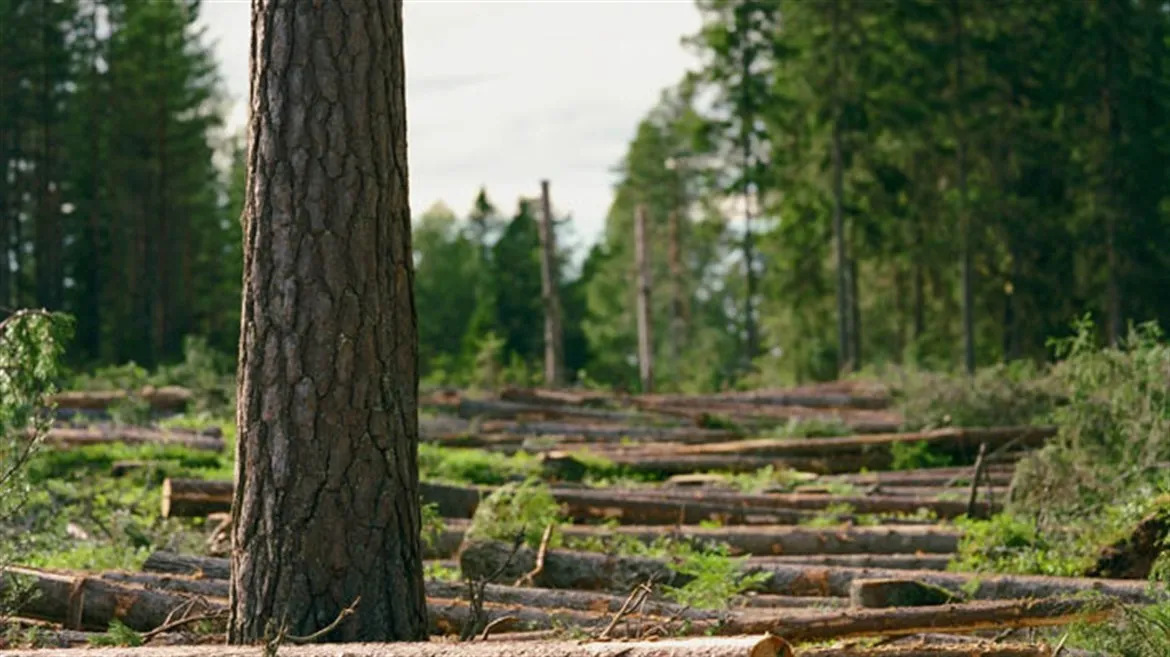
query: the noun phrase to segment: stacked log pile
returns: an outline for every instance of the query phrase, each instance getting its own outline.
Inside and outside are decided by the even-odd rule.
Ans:
[[[1055,434],[1051,427],[985,427],[906,432],[885,391],[860,384],[838,383],[821,386],[700,396],[662,395],[621,396],[594,392],[506,389],[493,399],[474,399],[449,391],[428,395],[423,405],[440,416],[423,416],[422,439],[450,447],[541,452],[550,491],[568,523],[555,528],[567,549],[517,547],[468,535],[476,510],[497,488],[424,481],[421,501],[437,505],[446,525],[427,547],[426,558],[457,567],[463,579],[482,584],[482,599],[471,603],[468,582],[427,580],[432,643],[346,647],[347,654],[395,657],[509,655],[592,657],[770,657],[866,657],[1051,656],[1056,651],[1044,640],[1017,643],[986,640],[990,634],[1108,620],[1121,604],[1158,601],[1162,594],[1135,580],[977,575],[950,570],[962,537],[954,518],[995,514],[1007,499],[1016,460]],[[140,572],[77,573],[13,568],[0,578],[0,591],[18,580],[40,594],[19,609],[17,623],[57,623],[62,629],[61,645],[74,644],[116,620],[150,636],[152,645],[176,635],[169,624],[199,615],[217,637],[226,615],[231,563],[222,557],[159,551],[150,555]],[[664,592],[691,581],[669,558],[628,555],[631,541],[651,546],[665,536],[698,547],[726,546],[748,574],[760,576],[752,591],[733,596],[722,609],[702,609],[675,603]],[[163,483],[161,515],[198,518],[230,514],[234,488],[231,481],[168,479]],[[578,476],[600,457],[625,473],[657,475],[659,483],[591,488]],[[899,471],[891,470],[898,446],[920,443],[952,457],[953,466]],[[787,484],[748,493],[735,487],[729,475],[767,468],[797,471]],[[841,437],[767,437],[767,432],[792,421],[827,423],[852,433]],[[260,655],[260,649],[191,645],[170,647],[165,656]],[[87,650],[85,655],[153,655],[154,648]],[[281,646],[281,655],[330,655],[313,646]],[[468,633],[484,635],[485,641],[452,644],[448,638]],[[564,643],[564,627],[595,640]],[[134,441],[134,432],[121,430],[121,440]],[[222,438],[191,433],[191,440]]]

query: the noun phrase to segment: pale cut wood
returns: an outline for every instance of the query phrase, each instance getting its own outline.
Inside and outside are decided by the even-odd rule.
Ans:
[[[545,643],[521,642],[516,644],[495,641],[485,642],[457,643],[450,641],[434,641],[426,643],[281,645],[278,652],[283,657],[428,657],[792,657],[791,648],[782,640],[775,637],[755,636],[749,637],[675,639],[646,642],[628,642],[618,641],[596,642],[562,641]],[[54,651],[54,657],[264,657],[264,646],[221,646],[72,649]],[[35,651],[14,651],[7,657],[44,657],[44,653]]]

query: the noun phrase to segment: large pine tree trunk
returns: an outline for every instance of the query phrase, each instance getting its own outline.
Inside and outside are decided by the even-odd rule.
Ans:
[[[245,272],[239,376],[238,443],[232,534],[233,544],[229,643],[250,643],[263,638],[269,620],[294,635],[309,635],[327,626],[359,596],[356,612],[323,638],[327,641],[422,640],[428,631],[423,582],[417,456],[417,344],[407,166],[401,0],[284,3],[278,0],[255,0],[253,10],[251,117],[245,235]]]

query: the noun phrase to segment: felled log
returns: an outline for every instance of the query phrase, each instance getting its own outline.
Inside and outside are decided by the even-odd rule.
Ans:
[[[152,572],[134,573],[112,571],[96,574],[98,578],[116,583],[182,594],[196,595],[211,598],[228,598],[229,581],[225,579],[202,578],[189,575],[171,575]]]
[[[129,392],[122,390],[82,391],[66,391],[51,395],[48,401],[60,409],[106,410],[114,404],[126,401],[131,398],[145,401],[154,410],[177,412],[184,410],[194,395],[190,390],[175,386],[154,387],[148,386],[137,391]]]
[[[755,557],[750,562],[756,564],[785,564],[860,567],[900,570],[928,570],[939,571],[946,570],[953,555],[886,554],[882,555],[860,554],[839,554],[837,555],[794,555]]]
[[[890,407],[891,400],[888,394],[874,390],[869,391],[819,390],[808,388],[793,388],[789,389],[766,389],[710,395],[659,394],[638,396],[638,401],[648,405],[695,406],[710,406],[724,404],[746,404],[756,406],[792,406],[823,409],[853,408],[858,409],[880,410]]]
[[[1066,577],[1002,575],[924,571],[920,572],[873,568],[804,566],[748,559],[745,572],[765,572],[770,576],[759,587],[759,592],[782,595],[848,597],[853,580],[889,578],[911,579],[957,592],[977,600],[1050,597],[1090,591],[1126,602],[1148,602],[1169,597],[1166,592],[1148,593],[1144,582],[1131,580],[1114,580]],[[681,586],[691,578],[670,570],[663,561],[644,557],[624,557],[563,550],[548,550],[545,555],[544,568],[534,579],[534,585],[550,588],[590,590],[627,590],[652,576],[659,582],[672,586]],[[503,566],[512,550],[511,546],[496,542],[474,542],[465,546],[459,563],[465,577],[485,576]],[[532,570],[535,563],[535,553],[527,547],[521,547],[501,577],[517,577]]]
[[[521,642],[516,644],[496,641],[470,642],[433,641],[427,643],[345,644],[343,650],[347,657],[662,657],[792,657],[792,649],[780,638],[767,636],[714,638],[671,639],[643,642],[610,641],[598,642],[564,641],[543,643]],[[55,657],[264,657],[265,645],[245,646],[216,645],[212,646],[189,646],[92,649],[71,649],[55,651]],[[278,653],[283,657],[338,657],[339,645],[311,644],[307,645],[281,645]],[[8,657],[44,657],[35,651],[14,651]]]
[[[508,586],[490,583],[484,589],[484,600],[490,603],[519,605],[529,607],[615,613],[621,608],[628,596],[584,591]],[[123,584],[184,594],[223,599],[228,598],[229,582],[224,579],[211,579],[180,575],[167,575],[147,572],[143,573],[105,572],[96,575],[101,579]],[[848,601],[841,598],[753,595],[741,596],[732,602],[732,607],[775,608],[843,607]],[[693,619],[708,619],[713,617],[711,612],[684,608],[659,599],[647,604],[644,612],[655,615]],[[444,599],[466,599],[468,592],[466,583],[428,580],[425,584],[428,597]]]
[[[163,573],[181,575],[193,575],[201,578],[227,580],[230,576],[230,559],[177,554],[169,551],[159,550],[151,553],[144,562],[142,568],[144,572]]]
[[[500,391],[499,396],[501,400],[526,404],[539,405],[568,406],[602,406],[611,400],[609,395],[594,391],[535,388],[526,388],[506,387]]]
[[[225,448],[224,439],[219,436],[172,430],[163,430],[135,427],[117,427],[108,425],[103,427],[77,428],[54,427],[48,430],[44,437],[45,444],[59,448],[80,447],[89,445],[121,443],[132,445],[149,444],[167,446],[172,445],[202,451],[222,452]]]
[[[671,417],[684,418],[696,426],[710,426],[715,423],[725,421],[744,429],[759,430],[776,427],[794,421],[830,422],[843,425],[855,434],[889,433],[898,431],[904,421],[899,414],[890,410],[840,409],[820,409],[795,406],[783,407],[771,407],[740,403],[721,403],[698,406],[690,405],[649,403],[635,399],[631,404],[645,412]]]
[[[651,447],[640,448],[640,452],[650,455],[656,452],[665,452],[675,455],[722,455],[788,457],[823,457],[859,454],[868,455],[872,463],[871,468],[886,468],[891,460],[890,447],[895,444],[908,444],[922,442],[950,450],[965,450],[973,454],[980,444],[987,444],[988,449],[995,449],[1011,443],[1022,448],[1042,447],[1045,441],[1056,434],[1056,427],[1019,426],[986,428],[949,428],[927,431],[830,438],[789,439],[769,438],[700,445]]]
[[[1115,612],[1116,605],[1109,601],[1068,598],[1044,598],[1029,600],[999,600],[952,604],[942,606],[808,611],[790,610],[779,616],[755,611],[737,613],[722,621],[719,631],[728,634],[768,632],[794,643],[876,636],[899,636],[917,634],[924,631],[945,632],[971,632],[976,630],[1059,626],[1077,622],[1092,622],[1105,620]]]
[[[553,497],[563,506],[568,518],[580,522],[618,518],[627,523],[650,524],[695,524],[707,520],[717,520],[730,524],[793,524],[815,517],[815,512],[777,509],[759,510],[726,504],[650,498],[624,491],[570,489],[552,489]],[[169,479],[164,483],[162,516],[199,515],[230,510],[233,486],[231,482],[215,482]],[[480,500],[496,489],[487,487],[464,487],[439,484],[421,484],[420,491],[424,503],[436,503],[442,517],[471,518]]]
[[[954,592],[913,580],[887,578],[883,579],[855,580],[850,585],[850,601],[853,606],[871,608],[927,606],[940,605],[960,601]]]
[[[161,496],[161,514],[163,518],[205,516],[212,513],[231,510],[234,483],[230,481],[215,481],[167,478],[163,481]]]
[[[720,504],[762,510],[787,510],[792,509],[818,511],[847,504],[855,513],[876,514],[913,514],[921,509],[927,509],[943,519],[955,518],[968,512],[967,500],[945,500],[896,496],[866,495],[839,495],[808,493],[785,493],[757,494],[679,489],[651,489],[645,491],[637,490],[632,493],[649,497]],[[985,514],[998,508],[985,502],[976,506],[977,512]],[[598,492],[611,492],[601,488]]]
[[[941,467],[910,470],[839,474],[820,478],[816,483],[840,482],[863,486],[875,485],[900,487],[905,486],[932,486],[969,485],[971,476],[973,472],[971,467]],[[990,476],[993,484],[997,486],[1005,486],[1010,484],[1015,467],[1012,463],[990,463],[985,466],[985,475]]]
[[[935,525],[913,526],[860,526],[812,527],[783,525],[779,526],[734,526],[711,528],[693,526],[667,528],[644,526],[621,526],[614,528],[565,527],[560,530],[568,540],[583,538],[603,538],[607,535],[635,538],[649,544],[663,535],[687,539],[698,544],[726,543],[734,554],[761,555],[896,554],[920,553],[947,554],[956,553],[961,532],[952,527]]]
[[[797,651],[798,657],[1053,657],[1053,648],[1043,644],[968,642],[939,645],[934,643],[920,642],[911,644],[889,645],[870,647],[835,647],[813,648]],[[1065,657],[1077,657],[1066,649],[1060,654]]]
[[[597,422],[627,423],[632,424],[645,420],[644,416],[628,412],[600,410],[576,407],[556,406],[541,404],[528,404],[496,400],[476,400],[464,398],[458,402],[457,414],[464,419],[478,418],[482,420],[499,419],[541,418],[550,420],[555,419],[574,418],[585,419]]]
[[[92,577],[53,573],[10,566],[0,573],[0,595],[9,589],[15,581],[19,585],[30,585],[34,594],[30,596],[21,596],[16,604],[16,610],[19,615],[61,623],[71,629],[106,630],[112,620],[119,620],[132,629],[139,631],[149,631],[164,624],[172,611],[187,603],[189,597],[178,594],[132,587]]]

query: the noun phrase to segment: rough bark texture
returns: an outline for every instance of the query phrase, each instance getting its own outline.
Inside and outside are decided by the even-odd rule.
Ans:
[[[230,559],[177,554],[172,552],[159,550],[150,554],[143,564],[143,570],[147,572],[181,575],[190,575],[202,578],[227,580],[230,576],[231,563]]]
[[[426,637],[417,464],[418,423],[417,340],[408,184],[401,0],[342,0],[326,2],[253,0],[251,116],[245,220],[245,254],[237,421],[238,435],[234,504],[230,644],[261,640],[269,622],[284,623],[292,635],[310,635],[326,626],[360,596],[356,612],[323,641],[417,640]]]
[[[454,643],[446,642],[379,644],[353,644],[342,647],[322,645],[280,646],[279,653],[282,657],[338,657],[343,654],[352,657],[792,657],[791,647],[777,637],[738,637],[668,640],[645,642],[605,642],[585,643],[574,641],[544,643],[522,642],[514,644],[495,642]],[[55,653],[61,657],[264,657],[264,646],[183,646],[185,647],[81,649],[60,650]],[[44,657],[35,651],[10,652],[11,657]]]

